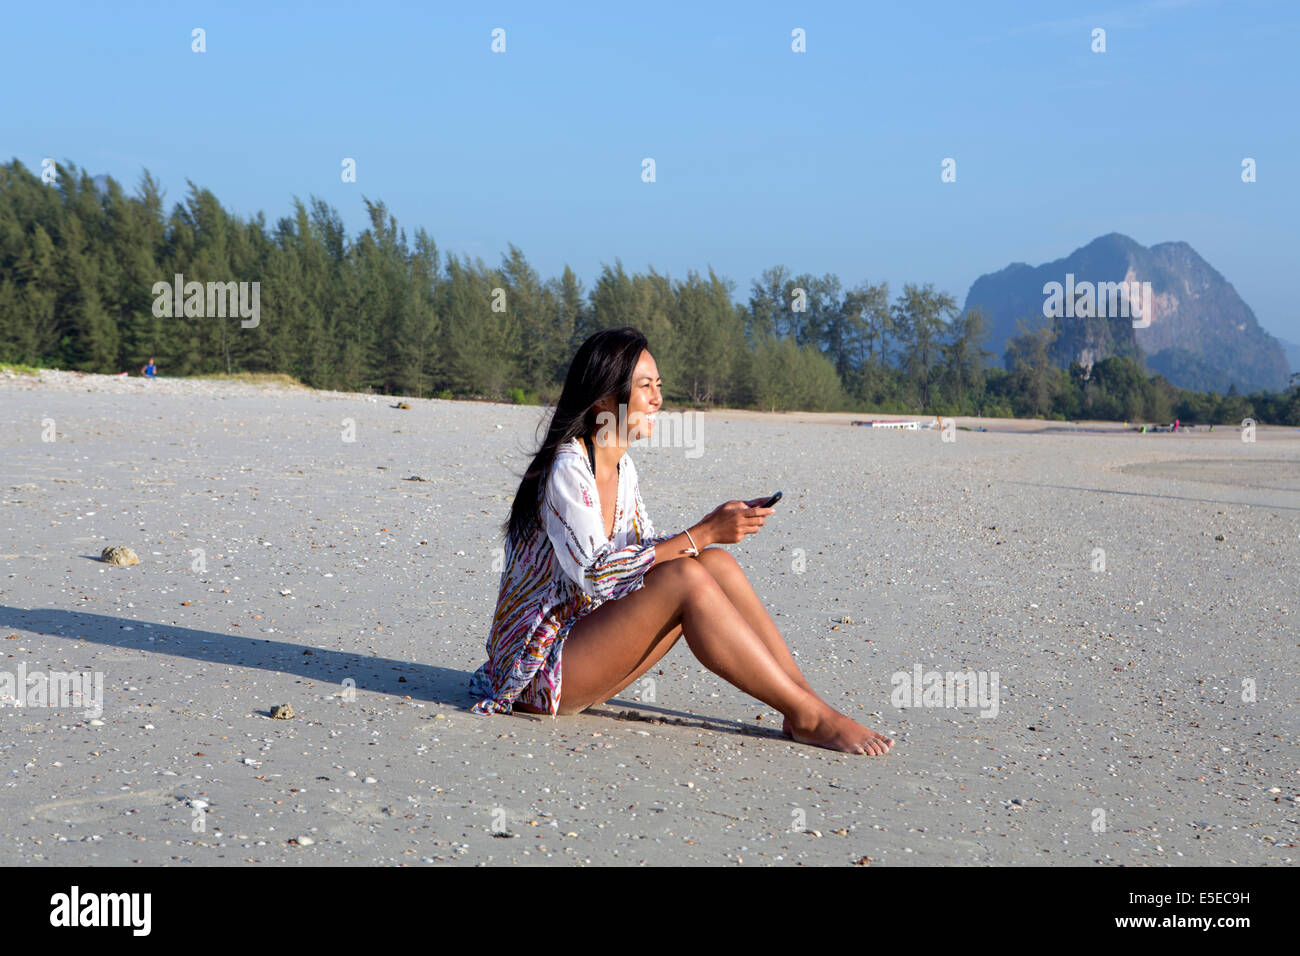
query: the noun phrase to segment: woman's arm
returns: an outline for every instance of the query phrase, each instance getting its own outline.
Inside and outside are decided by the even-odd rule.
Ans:
[[[656,562],[691,556],[687,549],[691,548],[692,537],[696,547],[701,551],[710,545],[717,543],[709,534],[704,523],[700,522],[690,528],[690,537],[684,532],[667,537],[660,538],[655,547]]]

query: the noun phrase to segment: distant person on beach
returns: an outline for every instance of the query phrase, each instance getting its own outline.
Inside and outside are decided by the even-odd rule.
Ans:
[[[683,637],[698,661],[733,685],[784,714],[783,734],[798,742],[856,754],[885,754],[894,742],[827,705],[809,685],[736,559],[718,544],[736,544],[758,531],[775,508],[758,506],[766,497],[725,502],[685,531],[656,535],[639,492],[636,468],[625,453],[629,444],[652,433],[663,400],[657,366],[640,331],[626,327],[598,332],[584,341],[572,362],[541,446],[522,476],[507,523],[504,567],[487,647],[488,659],[469,680],[475,714],[511,713],[513,709],[552,716],[577,714],[618,694],[651,669]]]
[[[141,374],[148,379],[154,379],[157,371],[155,361],[152,357],[146,365],[142,367]]]

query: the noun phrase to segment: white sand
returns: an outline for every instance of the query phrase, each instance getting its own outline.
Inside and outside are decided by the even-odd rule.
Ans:
[[[492,553],[540,413],[537,408],[411,399],[412,411],[391,409],[397,399],[208,382],[45,373],[41,379],[0,375],[3,475],[0,481],[0,670],[96,670],[104,676],[104,723],[93,726],[81,707],[0,707],[6,778],[0,793],[0,863],[350,863],[805,863],[1294,864],[1300,822],[1296,689],[1300,675],[1300,430],[1262,428],[1251,445],[1230,429],[1175,435],[1031,433],[1051,423],[1020,423],[998,432],[880,432],[845,424],[864,415],[817,416],[719,412],[704,416],[702,457],[667,448],[633,448],[649,512],[661,530],[692,523],[723,500],[786,492],[762,533],[728,549],[740,559],[814,685],[831,704],[899,740],[886,758],[842,755],[780,739],[780,716],[701,668],[681,641],[656,672],[654,704],[633,692],[578,717],[472,716],[464,681],[480,661],[498,586]],[[1000,711],[891,706],[891,675],[913,669],[999,672]],[[133,546],[142,564],[116,569],[94,560],[108,543]],[[298,716],[274,722],[265,713],[287,702]],[[1105,549],[1106,571],[1090,571],[1093,548]],[[342,441],[343,419],[355,419],[356,441]],[[1256,701],[1242,701],[1243,679],[1256,682]],[[665,723],[615,719],[625,709]],[[207,572],[190,569],[201,547]]]

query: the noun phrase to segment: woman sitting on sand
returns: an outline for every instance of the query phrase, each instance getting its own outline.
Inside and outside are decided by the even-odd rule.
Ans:
[[[796,741],[851,753],[884,754],[894,742],[831,708],[811,689],[736,560],[717,544],[734,544],[757,532],[773,509],[756,506],[762,499],[725,502],[685,532],[655,535],[639,492],[635,467],[625,452],[628,444],[652,433],[662,398],[657,368],[641,332],[628,327],[595,333],[577,350],[542,446],[521,479],[506,530],[505,564],[487,648],[489,658],[471,678],[475,714],[510,713],[512,709],[551,715],[578,713],[619,693],[655,665],[682,636],[702,665],[785,716],[783,731]]]

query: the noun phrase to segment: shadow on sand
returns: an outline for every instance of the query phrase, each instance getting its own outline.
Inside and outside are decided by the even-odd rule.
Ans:
[[[469,673],[462,670],[286,642],[162,624],[93,613],[50,608],[27,609],[0,605],[0,627],[22,630],[37,634],[230,666],[247,667],[295,675],[342,686],[344,680],[352,678],[357,689],[459,708],[467,713],[474,700],[468,689]],[[749,736],[767,736],[784,739],[778,728],[768,729],[723,719],[709,719],[640,702],[612,698],[602,706],[620,705],[638,710],[587,709],[583,716],[662,723]],[[549,718],[516,711],[513,716],[536,720]],[[640,711],[649,711],[661,716],[648,716]]]

